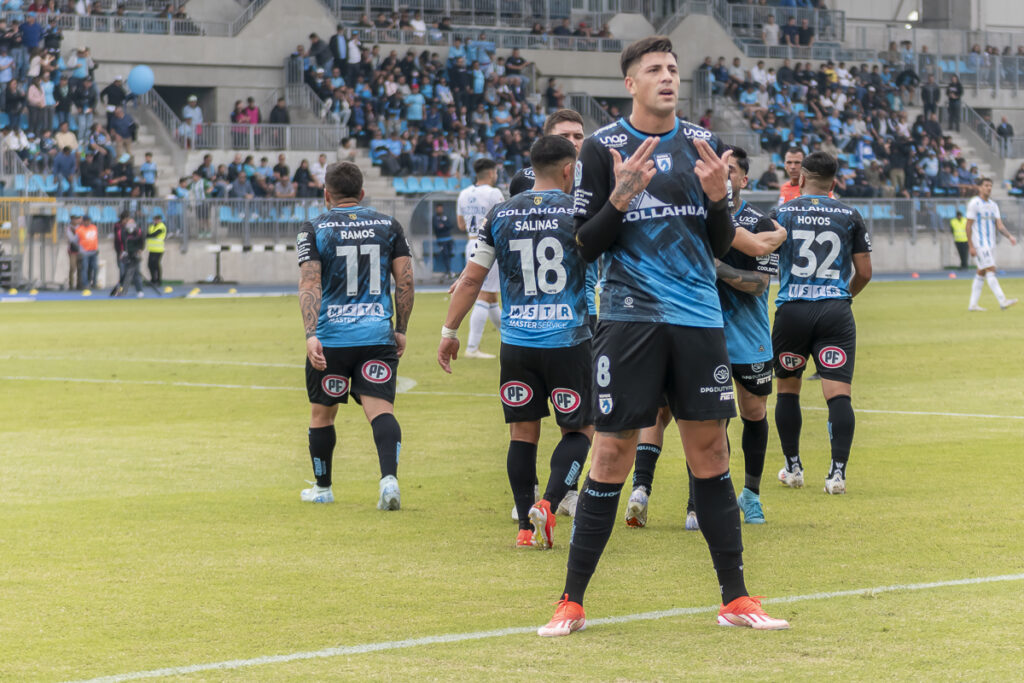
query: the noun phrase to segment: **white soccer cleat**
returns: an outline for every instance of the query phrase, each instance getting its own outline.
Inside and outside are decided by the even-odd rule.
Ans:
[[[497,357],[492,354],[486,353],[479,350],[474,350],[472,351],[468,350],[463,353],[463,358],[478,359],[493,359]]]
[[[1018,303],[1018,298],[1011,298],[1013,299],[1008,299],[1001,303],[1000,302],[1000,306],[1001,310],[1005,310]]]
[[[377,506],[378,510],[399,510],[401,506],[400,496],[400,492],[397,480],[393,475],[389,475],[380,480],[380,497]]]
[[[635,528],[641,528],[646,525],[648,508],[649,496],[642,487],[638,487],[633,490],[628,502],[625,515],[625,521],[628,526]]]
[[[700,528],[695,511],[689,511],[687,514],[685,524],[685,529],[688,531],[699,531]]]
[[[313,484],[312,488],[303,489],[300,494],[300,497],[303,502],[320,503],[326,504],[335,502],[331,486],[323,487]]]
[[[556,514],[567,516],[574,518],[578,501],[578,491],[570,489],[563,498],[557,507]]]
[[[833,477],[826,479],[824,489],[825,492],[830,495],[841,495],[846,493],[846,485],[844,476],[837,472]]]
[[[978,305],[968,306],[968,311],[971,312],[984,312],[988,309],[986,309]]]
[[[804,484],[804,479],[803,470],[798,468],[797,470],[791,471],[785,467],[779,471],[778,478],[780,483],[791,488],[802,488]]]

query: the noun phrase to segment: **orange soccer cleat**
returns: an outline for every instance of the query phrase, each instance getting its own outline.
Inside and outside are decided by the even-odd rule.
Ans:
[[[582,605],[568,600],[567,593],[557,604],[556,612],[547,625],[538,629],[538,635],[544,637],[552,637],[565,636],[585,628],[585,615]]]
[[[761,607],[760,601],[763,596],[741,596],[720,608],[718,616],[718,624],[722,626],[729,626],[748,627],[760,630],[779,630],[791,628],[787,621],[770,617]]]

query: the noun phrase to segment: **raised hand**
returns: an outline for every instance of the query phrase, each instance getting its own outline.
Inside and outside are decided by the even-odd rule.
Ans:
[[[727,151],[720,157],[716,154],[708,143],[703,140],[695,140],[694,145],[700,157],[695,164],[695,171],[708,198],[713,202],[726,198],[727,194],[727,183],[729,175],[728,161],[732,154],[731,150]]]
[[[617,150],[610,150],[613,160],[613,170],[615,178],[615,187],[609,200],[621,213],[627,211],[631,200],[645,189],[657,171],[650,157],[660,141],[660,137],[648,137],[630,158],[624,162]]]

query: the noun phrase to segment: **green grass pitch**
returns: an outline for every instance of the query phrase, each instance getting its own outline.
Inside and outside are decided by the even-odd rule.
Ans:
[[[376,511],[378,470],[369,427],[354,404],[339,411],[334,506],[302,505],[297,494],[311,474],[307,451],[301,326],[296,298],[23,304],[0,309],[0,681],[60,681],[459,633],[543,625],[562,586],[570,524],[559,517],[553,551],[515,550],[505,466],[507,431],[495,395],[498,362],[458,360],[453,377],[444,375],[433,360],[447,299],[441,294],[419,296],[399,375],[417,383],[396,402],[403,435],[400,513]],[[1024,479],[1019,472],[1024,430],[1024,310],[999,311],[986,291],[987,314],[967,314],[967,282],[873,283],[855,305],[860,337],[853,405],[859,409],[847,496],[831,499],[820,490],[828,462],[824,404],[817,383],[805,384],[803,448],[808,487],[788,490],[773,481],[782,461],[773,424],[762,492],[768,524],[744,529],[747,582],[752,592],[775,598],[1024,573]],[[1020,680],[1024,615],[1018,607],[1024,580],[767,603],[768,612],[791,620],[791,631],[762,633],[716,627],[712,611],[644,621],[596,625],[569,638],[549,640],[527,633],[173,675],[173,680],[674,680],[685,679]],[[678,438],[669,437],[657,473],[648,529],[628,530],[620,519],[586,598],[590,619],[716,604],[718,592],[703,537],[683,531],[685,476]],[[543,478],[556,428],[546,423],[539,460]],[[1009,295],[1024,293],[1024,280],[1005,280]],[[489,328],[483,349],[497,352],[497,334]],[[734,481],[742,481],[742,456],[733,459]]]

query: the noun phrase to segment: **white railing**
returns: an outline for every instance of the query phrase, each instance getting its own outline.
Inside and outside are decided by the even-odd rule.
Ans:
[[[596,125],[596,128],[600,128],[613,122],[613,117],[591,96],[587,93],[575,92],[568,93],[569,101],[569,106],[583,116],[585,120],[588,119]]]
[[[431,28],[423,35],[416,31],[391,29],[353,28],[358,32],[363,44],[397,44],[415,46],[450,47],[456,38],[465,42],[479,39],[482,34],[486,41],[494,43],[496,49],[540,49],[565,51],[606,52],[620,52],[630,41],[614,38],[597,38],[540,34],[533,34],[527,31],[495,28],[460,28],[450,31],[439,31]]]
[[[336,150],[348,134],[347,127],[335,124],[309,125],[287,124],[267,124],[205,123],[195,138],[194,148],[199,149],[263,151],[276,150],[317,151]]]

